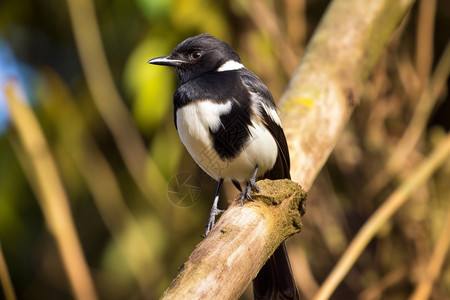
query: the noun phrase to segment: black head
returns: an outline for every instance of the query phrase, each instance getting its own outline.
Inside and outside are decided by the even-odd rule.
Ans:
[[[234,61],[240,64],[241,60],[235,50],[225,42],[215,38],[208,34],[202,34],[186,39],[177,46],[175,48],[169,56],[160,57],[149,60],[148,63],[158,65],[164,65],[173,67],[181,84],[208,72],[216,71],[220,66],[229,61]]]

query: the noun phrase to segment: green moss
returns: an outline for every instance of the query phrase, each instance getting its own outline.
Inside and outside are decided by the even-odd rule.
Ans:
[[[265,179],[257,182],[257,185],[261,188],[260,192],[252,193],[252,199],[256,201],[261,201],[269,205],[277,205],[281,204],[284,200],[290,197],[294,197],[294,201],[291,202],[292,209],[298,209],[299,205],[302,200],[306,200],[306,193],[300,185],[288,179],[274,180]]]
[[[265,179],[256,183],[262,189],[258,192],[252,193],[252,199],[255,201],[260,201],[270,206],[271,205],[277,206],[287,199],[289,199],[288,204],[287,211],[284,215],[285,217],[283,218],[285,222],[292,222],[291,226],[282,226],[287,229],[285,234],[279,232],[276,234],[288,236],[292,235],[292,227],[294,227],[298,233],[302,228],[301,217],[305,212],[305,207],[307,194],[300,185],[288,179],[272,180]]]

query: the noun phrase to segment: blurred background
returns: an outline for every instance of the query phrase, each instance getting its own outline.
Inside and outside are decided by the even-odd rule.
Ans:
[[[236,49],[245,64],[268,85],[275,99],[279,99],[329,1],[317,0],[246,0],[216,1],[184,0],[86,0],[80,1],[30,0],[14,1],[2,0],[0,7],[0,243],[17,299],[70,299],[74,298],[56,242],[47,225],[50,221],[40,194],[39,182],[30,167],[30,157],[11,121],[5,92],[12,80],[22,88],[43,132],[69,202],[81,246],[99,299],[158,299],[203,235],[216,184],[198,168],[180,142],[173,121],[172,96],[177,84],[173,70],[146,64],[150,58],[169,54],[176,45],[187,37],[206,32],[226,41]],[[448,78],[432,100],[421,102],[422,95],[430,83],[450,37],[450,2],[446,0],[423,0],[417,2],[394,35],[371,75],[361,100],[329,160],[310,190],[303,231],[288,241],[291,260],[304,299],[312,296],[363,223],[450,129],[450,103],[447,91]],[[334,299],[405,299],[412,291],[442,231],[450,202],[450,165],[449,161],[424,185],[420,187],[370,244],[334,295]],[[447,254],[431,295],[431,299],[450,299],[450,260]],[[230,189],[223,195],[232,200],[237,191]],[[250,299],[251,291],[247,291],[241,299]]]

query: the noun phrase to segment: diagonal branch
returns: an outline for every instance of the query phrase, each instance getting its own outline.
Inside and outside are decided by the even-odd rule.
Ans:
[[[301,216],[304,212],[306,194],[299,185],[286,179],[274,181],[268,180],[259,181],[258,184],[262,192],[251,195],[255,201],[247,203],[242,208],[238,202],[225,212],[205,240],[198,244],[195,250],[184,264],[181,270],[161,299],[237,299],[244,291],[276,248],[287,238],[301,230]]]

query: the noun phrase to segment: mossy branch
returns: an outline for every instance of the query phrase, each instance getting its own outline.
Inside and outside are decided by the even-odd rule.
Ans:
[[[301,231],[302,226],[301,219],[305,209],[306,194],[299,185],[289,180],[275,180],[277,181],[265,180],[257,182],[262,192],[252,194],[253,200],[241,207],[239,203],[234,204],[225,212],[209,234],[196,248],[182,267],[180,272],[164,294],[162,299],[237,299],[244,291],[279,245],[290,236]]]

